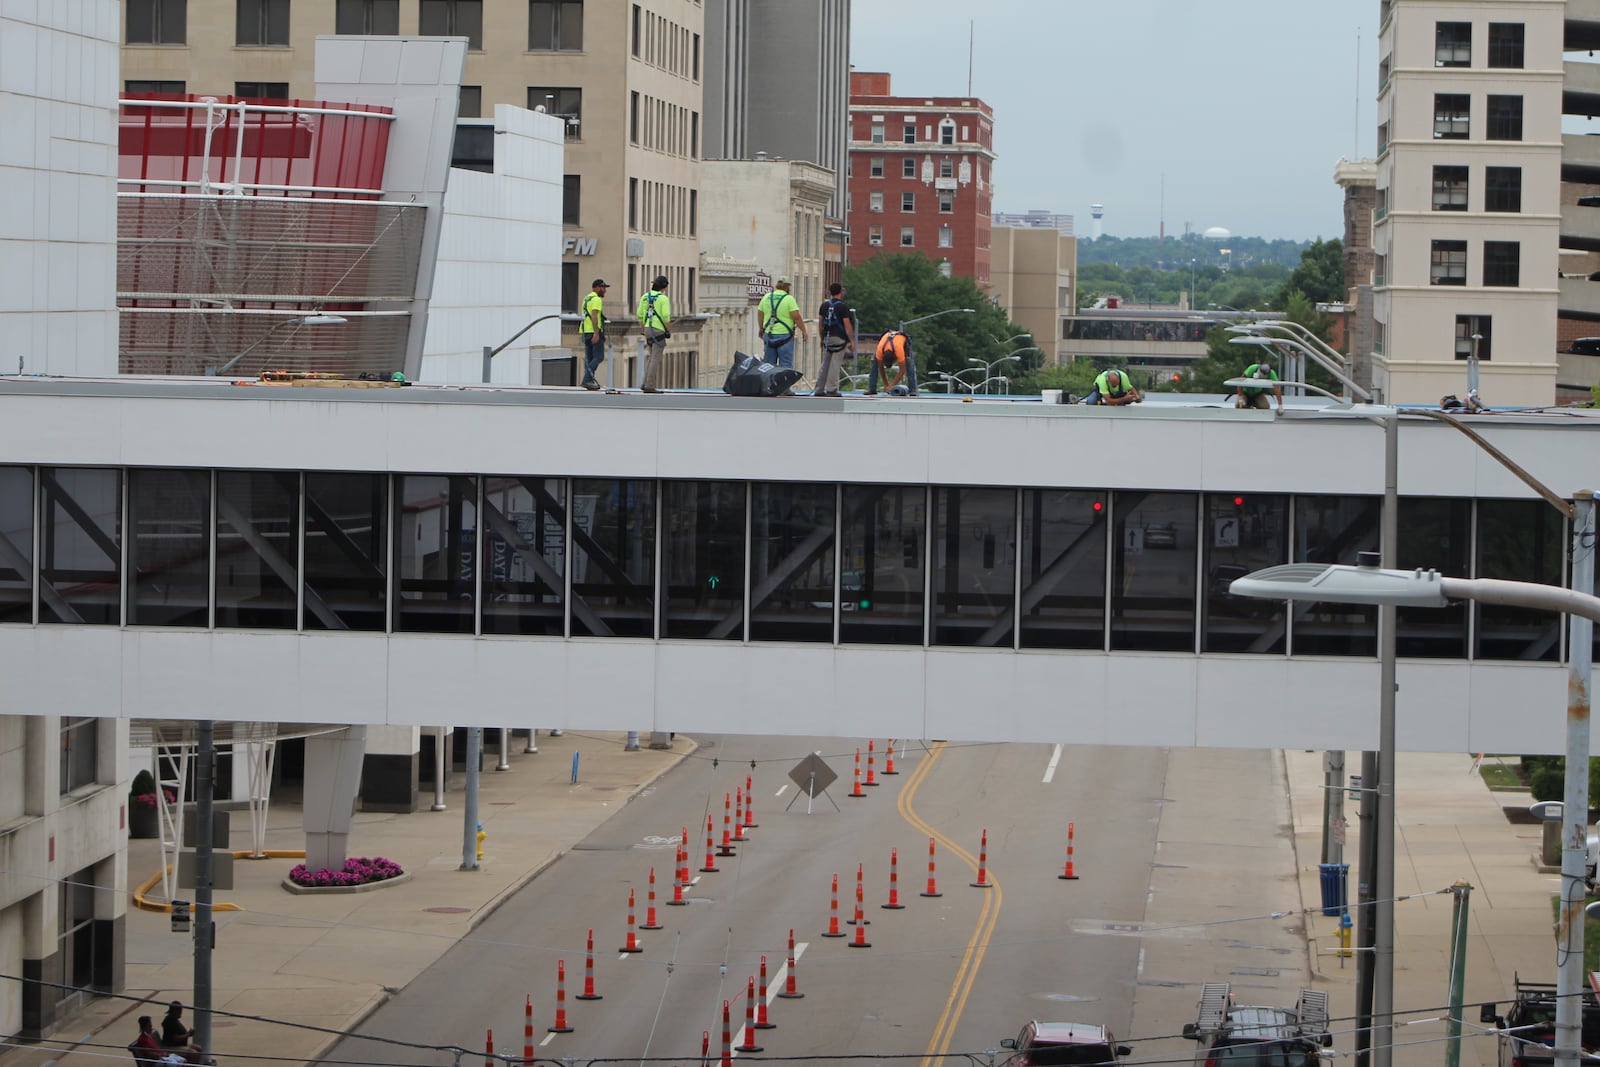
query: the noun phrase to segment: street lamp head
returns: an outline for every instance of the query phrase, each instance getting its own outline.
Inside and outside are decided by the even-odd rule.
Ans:
[[[1361,553],[1362,563],[1356,566],[1309,563],[1285,564],[1256,571],[1235,580],[1228,586],[1231,595],[1265,599],[1423,607],[1444,607],[1448,603],[1438,571],[1385,569],[1377,566],[1376,553]]]
[[[345,317],[330,313],[316,313],[299,319],[299,325],[310,326],[343,324],[348,321]]]

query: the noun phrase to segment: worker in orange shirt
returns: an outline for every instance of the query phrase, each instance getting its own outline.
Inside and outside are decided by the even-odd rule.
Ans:
[[[880,373],[884,380],[884,389],[887,393],[897,387],[903,378],[908,384],[908,395],[914,397],[918,395],[915,362],[911,340],[906,334],[898,330],[892,330],[883,334],[877,344],[869,374],[867,396],[877,395]]]

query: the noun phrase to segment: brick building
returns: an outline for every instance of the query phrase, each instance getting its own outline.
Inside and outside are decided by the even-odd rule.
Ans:
[[[884,252],[915,251],[948,264],[949,273],[972,277],[981,287],[990,284],[993,144],[993,111],[985,102],[972,97],[902,97],[892,95],[889,73],[850,72],[849,262],[858,263]]]

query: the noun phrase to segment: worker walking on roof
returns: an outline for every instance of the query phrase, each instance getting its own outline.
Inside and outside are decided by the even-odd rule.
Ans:
[[[1112,369],[1101,372],[1095,379],[1092,391],[1081,403],[1092,405],[1096,404],[1118,406],[1141,402],[1142,394],[1133,384],[1128,372],[1124,370]]]
[[[645,363],[642,374],[641,391],[645,393],[654,393],[662,391],[658,387],[658,373],[666,342],[670,337],[671,306],[666,292],[669,282],[665,275],[659,275],[654,279],[651,289],[642,296],[638,308],[638,320],[644,332],[645,340]]]
[[[601,388],[595,374],[605,355],[605,319],[603,313],[603,299],[608,288],[607,283],[602,279],[595,279],[590,293],[585,296],[580,307],[582,319],[579,332],[584,345],[584,374],[581,383],[585,389],[596,390]]]

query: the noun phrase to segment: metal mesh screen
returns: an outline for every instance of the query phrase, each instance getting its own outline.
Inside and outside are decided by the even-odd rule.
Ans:
[[[118,198],[118,306],[149,310],[122,313],[119,367],[124,374],[201,374],[251,349],[232,371],[245,376],[264,370],[318,371],[335,373],[390,372],[403,366],[410,316],[365,317],[360,312],[408,309],[415,289],[425,210],[410,204],[340,200],[295,200],[273,197],[123,195]],[[317,311],[344,315],[345,324],[271,330],[288,319]],[[238,309],[276,309],[283,315],[240,314]]]

